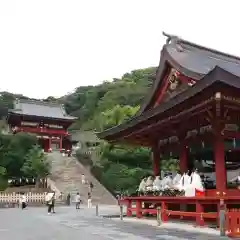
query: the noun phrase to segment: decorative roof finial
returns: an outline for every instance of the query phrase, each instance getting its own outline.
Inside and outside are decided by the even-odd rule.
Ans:
[[[167,37],[166,44],[177,43],[179,41],[179,37],[175,35],[168,34],[163,31],[163,33],[162,31],[163,36]]]

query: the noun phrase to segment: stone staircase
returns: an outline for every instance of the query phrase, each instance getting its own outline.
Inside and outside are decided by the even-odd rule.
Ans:
[[[84,174],[87,181],[92,182],[94,186],[92,193],[92,200],[93,204],[107,204],[112,205],[116,204],[116,200],[108,190],[91,174],[89,170],[84,167],[76,158],[72,157],[63,156],[58,152],[53,152],[48,154],[48,157],[52,164],[52,172],[49,177],[55,184],[55,185],[59,191],[64,193],[65,197],[69,192],[73,196],[78,192],[79,192],[85,204],[87,201],[87,196],[89,189],[88,184],[84,185],[81,182],[81,175]]]

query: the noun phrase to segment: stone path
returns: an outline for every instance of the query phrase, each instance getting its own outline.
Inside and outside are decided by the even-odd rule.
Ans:
[[[56,214],[51,215],[47,215],[46,208],[30,208],[23,211],[19,209],[0,209],[0,239],[9,240],[73,240],[77,239],[98,240],[148,240],[152,239],[159,240],[184,240],[188,239],[205,240],[219,240],[221,237],[211,235],[189,232],[181,230],[157,228],[152,226],[132,222],[120,221],[113,221],[115,220],[95,216],[95,209],[80,209],[77,213],[74,207],[59,207]],[[116,208],[115,208],[105,206],[100,208],[100,214],[107,214],[116,213]]]

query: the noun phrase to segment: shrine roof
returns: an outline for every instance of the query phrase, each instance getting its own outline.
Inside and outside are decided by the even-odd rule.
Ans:
[[[50,118],[68,120],[73,120],[77,118],[67,115],[67,114],[64,108],[61,104],[41,101],[21,99],[15,101],[13,109],[9,110],[9,113],[21,115],[35,116],[40,117]]]
[[[137,115],[131,119],[127,122],[122,124],[106,130],[98,134],[99,138],[105,139],[115,135],[116,134],[123,131],[134,127],[138,124],[145,121],[170,109],[186,101],[196,95],[204,91],[205,89],[213,87],[213,85],[222,84],[226,86],[230,86],[235,88],[240,89],[240,75],[238,76],[218,66],[217,66],[207,74],[203,76],[201,80],[196,82],[193,86],[189,88],[185,91],[174,97],[168,101],[164,102],[152,109],[148,110],[140,115]]]
[[[163,79],[164,72],[167,64],[185,76],[195,80],[199,80],[217,66],[218,66],[232,73],[237,76],[240,76],[240,57],[235,56],[213,49],[202,46],[183,39],[176,36],[163,33],[163,35],[167,37],[167,40],[161,51],[160,63],[157,70],[156,77],[152,88],[149,93],[146,97],[142,105],[138,114],[140,114],[147,109],[151,101],[154,94],[159,87],[161,82]]]

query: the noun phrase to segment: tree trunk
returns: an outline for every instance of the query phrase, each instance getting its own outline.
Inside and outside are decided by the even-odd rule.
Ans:
[[[36,179],[36,183],[35,188],[38,189],[39,189],[40,185],[40,178],[38,176]]]

